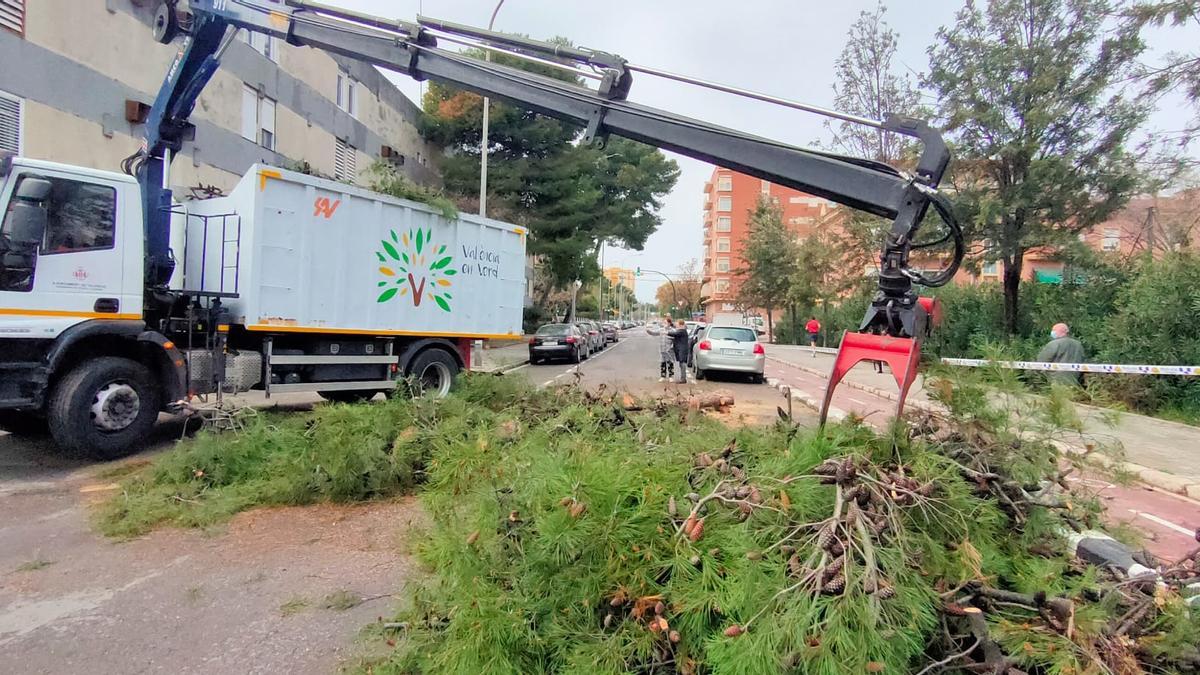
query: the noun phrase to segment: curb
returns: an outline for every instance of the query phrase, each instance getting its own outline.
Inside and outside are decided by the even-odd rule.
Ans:
[[[1179,495],[1200,500],[1200,477],[1190,476],[1180,476],[1135,463],[1110,459],[1103,455],[1094,453],[1083,445],[1054,440],[1053,442],[1060,450],[1074,454],[1091,454],[1098,463],[1109,468],[1118,468],[1134,475],[1142,483]],[[897,393],[844,378],[840,384],[854,388],[891,401],[898,401],[899,397]],[[828,373],[806,366],[767,355],[767,359],[828,379]],[[939,404],[909,399],[905,406],[932,412],[946,413],[946,409]]]
[[[793,400],[797,401],[819,413],[821,405],[821,401],[803,392],[792,390],[790,386],[782,382],[777,378],[771,378],[769,376],[766,380],[769,385],[775,388],[785,395],[789,395]],[[831,421],[836,422],[840,422],[847,418],[847,413],[839,408],[830,405],[827,417]]]
[[[528,358],[524,359],[524,360],[500,366],[495,368],[483,369],[472,369],[468,372],[484,374],[482,373],[493,374],[503,374],[529,364]]]

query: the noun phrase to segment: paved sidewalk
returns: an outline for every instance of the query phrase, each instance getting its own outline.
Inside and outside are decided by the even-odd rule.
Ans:
[[[528,349],[527,338],[517,343],[508,342],[496,347],[491,346],[489,341],[483,341],[482,350],[473,350],[472,357],[471,370],[478,372],[492,372],[506,370],[520,365],[528,361]]]
[[[1148,483],[1195,498],[1200,498],[1200,428],[1131,413],[1124,413],[1078,404],[1076,408],[1083,423],[1085,439],[1094,439],[1100,446],[1118,444],[1123,448],[1127,461],[1138,466],[1132,468]],[[802,369],[816,371],[825,380],[832,367],[834,354],[818,352],[814,357],[806,347],[784,345],[768,345],[768,358]],[[876,373],[870,363],[859,363],[844,379],[842,387],[849,386],[894,397],[896,393],[896,383],[890,372]],[[909,394],[909,404],[932,403],[923,387],[923,378],[919,375]]]

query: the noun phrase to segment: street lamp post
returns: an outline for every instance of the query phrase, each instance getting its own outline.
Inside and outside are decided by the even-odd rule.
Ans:
[[[576,314],[576,300],[578,292],[583,283],[580,280],[576,279],[572,287],[573,288],[571,300],[569,320],[568,323],[574,323]]]
[[[481,155],[479,214],[486,217],[487,170],[488,158],[489,114],[490,97],[484,96],[482,103]],[[495,19],[505,0],[499,0],[492,13],[488,26],[489,31],[493,29]],[[490,62],[491,50],[485,50],[485,61]]]

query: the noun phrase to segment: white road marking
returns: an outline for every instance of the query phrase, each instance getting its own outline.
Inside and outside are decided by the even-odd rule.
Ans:
[[[604,351],[590,357],[587,362],[582,362],[573,366],[566,371],[557,375],[553,378],[542,383],[539,387],[544,387],[552,385],[556,381],[564,377],[571,375],[575,375],[585,363],[590,363],[612,352],[626,342],[617,342],[608,347]]]
[[[1172,522],[1151,514],[1133,509],[1128,509],[1131,513],[1138,517],[1144,518],[1169,529],[1190,537],[1194,536],[1195,532]]]

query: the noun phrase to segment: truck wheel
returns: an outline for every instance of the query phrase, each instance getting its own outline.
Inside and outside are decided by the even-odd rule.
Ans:
[[[116,457],[135,449],[144,439],[155,423],[161,407],[161,394],[152,374],[144,365],[129,359],[117,357],[101,357],[83,362],[65,375],[55,386],[49,403],[47,416],[51,434],[59,446],[68,451],[104,458]]]
[[[318,395],[330,402],[347,403],[357,403],[366,402],[372,399],[380,391],[376,390],[338,390],[334,391],[317,391]]]
[[[0,410],[0,430],[19,436],[33,436],[45,434],[47,430],[47,422],[44,418],[34,413],[14,410]]]
[[[418,394],[435,398],[443,398],[448,394],[453,381],[459,370],[459,366],[453,357],[444,350],[436,348],[431,348],[420,353],[409,365],[408,374],[416,386]]]

